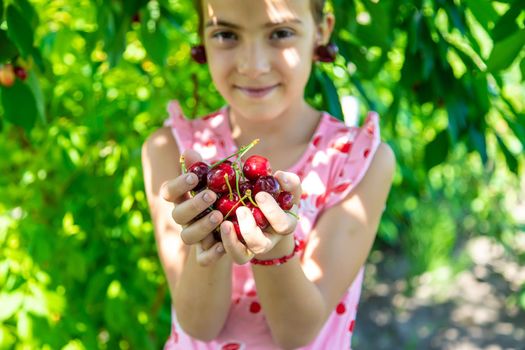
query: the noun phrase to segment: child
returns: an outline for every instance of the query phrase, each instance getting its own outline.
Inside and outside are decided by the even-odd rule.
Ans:
[[[324,0],[201,0],[197,3],[203,45],[193,51],[194,58],[201,63],[207,61],[213,81],[228,105],[221,110],[192,122],[184,118],[176,101],[168,105],[169,117],[165,124],[146,141],[143,147],[143,170],[159,256],[168,281],[172,300],[172,333],[164,349],[349,349],[363,277],[363,265],[371,248],[390,188],[395,167],[395,158],[390,148],[380,140],[377,114],[370,113],[362,127],[348,127],[327,113],[315,110],[304,101],[304,90],[314,61],[329,61],[332,57],[328,44],[335,17],[323,13]],[[195,174],[181,174],[179,156],[184,155],[187,167],[200,159],[210,164],[231,154],[255,139],[261,140],[246,156],[258,154],[268,158],[277,178],[282,188],[293,194],[294,206],[292,210],[300,219],[283,211],[267,192],[257,193],[255,200],[272,226],[263,232],[258,228],[250,211],[245,206],[236,210],[239,226],[246,245],[237,239],[233,226],[216,210],[199,219],[194,219],[217,199],[216,193],[206,189],[192,197],[188,194],[198,182]],[[219,226],[222,242],[215,241],[212,232]]]

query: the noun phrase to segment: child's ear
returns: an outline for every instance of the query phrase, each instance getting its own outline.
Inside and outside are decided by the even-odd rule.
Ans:
[[[333,14],[331,13],[326,13],[323,17],[323,21],[319,24],[318,29],[318,38],[320,45],[324,45],[328,44],[335,25],[335,18]]]

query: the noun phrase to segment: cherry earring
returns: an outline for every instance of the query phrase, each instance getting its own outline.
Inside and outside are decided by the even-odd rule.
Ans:
[[[328,43],[327,45],[320,45],[316,48],[315,53],[315,57],[317,61],[330,63],[335,61],[336,56],[338,52],[338,48],[336,44],[332,43]]]
[[[207,62],[206,54],[205,49],[203,45],[196,45],[198,46],[193,46],[191,49],[191,56],[194,61],[200,64],[203,64]]]

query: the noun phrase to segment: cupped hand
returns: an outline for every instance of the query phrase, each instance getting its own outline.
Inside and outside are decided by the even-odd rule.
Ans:
[[[291,234],[295,231],[297,224],[297,210],[302,192],[299,177],[295,174],[281,171],[277,171],[274,175],[283,190],[288,191],[293,194],[293,206],[290,211],[295,215],[288,213],[281,209],[279,205],[271,195],[265,192],[259,192],[255,197],[256,202],[270,224],[268,228],[263,231],[258,227],[254,218],[249,208],[245,207],[239,207],[236,211],[238,221],[241,234],[246,244],[241,243],[237,237],[233,224],[229,221],[225,221],[220,225],[221,235],[225,251],[231,256],[233,261],[238,264],[244,264],[250,261],[254,257],[262,257],[271,252],[274,247],[286,236]]]
[[[196,175],[192,173],[187,173],[181,175],[174,179],[164,183],[161,189],[161,194],[165,200],[174,203],[174,208],[172,211],[172,216],[175,222],[183,227],[180,235],[183,242],[188,245],[197,245],[197,260],[200,264],[205,266],[211,264],[224,255],[224,251],[222,243],[214,241],[212,233],[222,221],[223,217],[220,211],[207,209],[217,200],[217,196],[212,190],[204,190],[198,193],[193,198],[189,193],[198,184],[198,179]],[[186,150],[183,154],[185,161],[187,167],[196,162],[201,160],[200,154],[192,150]]]

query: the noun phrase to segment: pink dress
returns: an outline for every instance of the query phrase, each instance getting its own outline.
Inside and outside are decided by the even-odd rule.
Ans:
[[[322,118],[307,149],[298,162],[286,171],[297,173],[301,180],[303,192],[299,208],[300,219],[294,236],[308,244],[308,236],[323,211],[339,202],[347,196],[363,177],[380,142],[378,116],[374,113],[369,113],[363,126],[359,127],[347,127],[341,121],[324,112]],[[203,342],[192,338],[180,327],[173,307],[171,334],[165,345],[164,350],[217,349],[232,350],[236,349],[259,350],[267,350],[280,349],[273,340],[258,298],[250,264],[234,265],[231,304],[229,314],[223,330],[213,342]],[[168,106],[169,117],[164,125],[170,127],[181,152],[190,147],[201,154],[205,161],[212,163],[229,155],[237,150],[231,134],[226,107],[201,119],[190,121],[184,117],[177,101],[171,101]],[[337,349],[349,349],[353,332],[364,272],[362,267],[354,281],[331,314],[316,339],[302,350]]]

